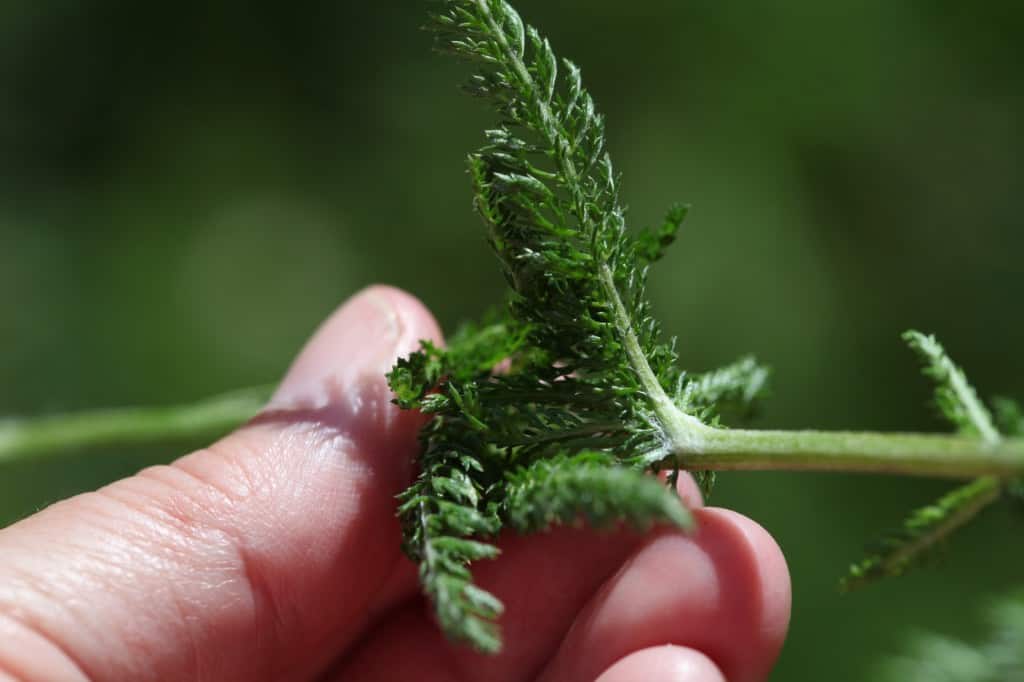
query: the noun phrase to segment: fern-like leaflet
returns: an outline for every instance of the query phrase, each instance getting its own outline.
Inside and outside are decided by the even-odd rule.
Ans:
[[[761,393],[767,373],[750,359],[719,374],[688,378],[678,372],[673,344],[663,342],[644,295],[648,267],[674,239],[687,213],[684,207],[672,207],[661,227],[629,236],[619,198],[618,180],[605,149],[604,125],[574,63],[558,60],[547,42],[506,3],[493,0],[448,1],[433,20],[442,48],[481,64],[468,89],[496,105],[504,123],[486,133],[486,145],[468,160],[480,212],[511,289],[508,317],[495,325],[464,332],[444,352],[429,346],[397,366],[390,379],[400,404],[433,415],[423,433],[422,476],[401,499],[407,553],[421,564],[421,578],[447,634],[485,651],[495,651],[500,641],[491,620],[499,611],[497,602],[469,582],[467,564],[497,554],[493,545],[480,542],[505,525],[529,532],[582,517],[600,525],[627,518],[641,527],[659,521],[686,528],[692,521],[674,492],[642,471],[661,462],[668,453],[665,414],[677,420],[683,415],[668,396],[672,393],[693,412],[709,415],[716,405],[729,402],[744,410]],[[491,372],[499,360],[508,360],[505,373]]]
[[[952,534],[1001,497],[1004,483],[998,477],[984,476],[948,493],[934,503],[914,511],[904,522],[901,528],[876,542],[865,559],[851,567],[849,573],[842,581],[843,588],[849,590],[862,586],[880,577],[900,575],[910,568],[927,560],[935,548]],[[962,369],[953,362],[936,338],[910,330],[903,337],[924,363],[924,374],[936,382],[935,404],[941,414],[961,432],[978,438],[988,445],[996,445],[1003,439],[990,413],[968,381]],[[1012,404],[1005,402],[1002,412],[1009,410]]]

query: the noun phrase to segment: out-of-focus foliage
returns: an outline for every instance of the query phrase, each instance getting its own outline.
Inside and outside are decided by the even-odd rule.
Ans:
[[[874,678],[889,682],[1017,682],[1024,679],[1024,594],[1019,593],[1004,598],[992,605],[987,612],[989,631],[985,640],[974,643],[968,643],[936,634],[918,634],[912,638],[904,652],[881,663]]]
[[[430,54],[419,0],[370,3],[179,2],[172,10],[124,0],[11,0],[0,4],[0,398],[0,415],[130,403],[173,403],[276,378],[317,322],[340,300],[370,281],[390,281],[420,294],[449,330],[500,298],[503,286],[469,205],[463,153],[478,146],[490,114],[453,91],[465,69]],[[654,308],[688,368],[715,367],[751,351],[774,368],[773,395],[757,425],[767,427],[934,428],[927,388],[908,363],[897,333],[910,326],[934,331],[986,392],[1020,396],[1024,384],[1024,319],[1015,313],[1024,292],[1022,196],[1024,5],[1006,0],[975,3],[789,0],[773,3],[640,0],[519,0],[517,7],[585,70],[588,86],[607,115],[610,150],[624,176],[624,202],[652,210],[681,198],[693,205],[680,242],[649,283]],[[869,663],[913,623],[976,641],[969,615],[979,598],[1018,582],[1024,550],[1002,543],[998,562],[980,560],[1012,527],[1002,511],[988,515],[957,539],[958,551],[941,566],[845,599],[835,593],[834,578],[865,536],[902,515],[909,497],[926,504],[949,486],[944,483],[820,475],[722,475],[714,503],[737,507],[772,530],[785,550],[795,582],[793,628],[775,680],[864,680]],[[7,522],[53,500],[175,454],[120,452],[8,470],[0,484],[0,513]],[[660,214],[630,213],[634,226],[659,224]]]

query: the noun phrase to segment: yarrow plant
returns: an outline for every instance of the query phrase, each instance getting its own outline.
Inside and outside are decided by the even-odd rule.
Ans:
[[[605,147],[605,125],[573,62],[557,58],[549,42],[504,0],[448,0],[431,18],[440,48],[479,65],[466,89],[495,106],[500,119],[468,162],[477,207],[510,289],[506,311],[479,325],[465,326],[444,350],[431,344],[398,363],[388,377],[398,405],[431,415],[423,431],[419,479],[399,498],[405,551],[419,565],[422,587],[434,604],[439,625],[450,637],[488,653],[500,650],[500,600],[473,584],[470,564],[499,555],[493,538],[504,527],[528,533],[583,519],[599,527],[624,520],[641,527],[659,522],[689,530],[694,521],[673,490],[648,473],[668,470],[670,484],[686,469],[710,492],[717,470],[776,469],[884,472],[974,479],[935,503],[912,514],[900,530],[880,541],[865,560],[853,565],[843,585],[849,589],[885,575],[898,575],[927,556],[930,549],[999,498],[1024,470],[1024,441],[1002,436],[984,404],[935,339],[912,331],[905,336],[938,386],[935,402],[958,429],[958,436],[732,430],[723,428],[721,417],[747,413],[764,393],[768,371],[751,358],[706,374],[680,371],[673,342],[663,339],[644,292],[649,269],[675,240],[688,209],[672,207],[660,227],[630,233],[619,197],[619,180]],[[1008,416],[1007,434],[1019,430],[1019,415],[1009,402],[999,412]]]
[[[934,548],[987,507],[1004,498],[1024,499],[1024,417],[1018,405],[1006,399],[993,400],[991,412],[935,338],[911,331],[904,337],[936,384],[936,405],[957,431],[952,435],[726,429],[749,415],[766,392],[770,372],[750,356],[712,372],[694,373],[680,369],[674,342],[663,338],[644,291],[650,266],[662,259],[687,217],[686,206],[671,207],[661,225],[630,232],[619,196],[620,180],[605,149],[605,124],[574,63],[556,56],[550,44],[504,0],[446,0],[437,4],[431,23],[440,48],[478,65],[466,88],[495,107],[498,120],[468,161],[475,203],[510,289],[506,306],[477,324],[467,324],[442,348],[425,341],[419,351],[399,361],[388,377],[397,405],[429,416],[420,436],[419,477],[398,499],[405,553],[419,565],[423,590],[432,602],[439,625],[450,638],[491,654],[501,648],[499,599],[474,584],[470,565],[499,555],[494,537],[505,528],[533,534],[558,524],[694,527],[693,518],[674,490],[680,472],[690,472],[709,495],[720,470],[845,471],[943,477],[962,481],[959,487],[911,516],[852,566],[842,585],[849,590],[881,577],[898,575],[927,559]],[[270,390],[257,389],[190,406],[152,410],[107,411],[88,415],[0,423],[0,461],[85,446],[147,441],[217,432],[252,416]],[[651,473],[666,472],[669,485]]]

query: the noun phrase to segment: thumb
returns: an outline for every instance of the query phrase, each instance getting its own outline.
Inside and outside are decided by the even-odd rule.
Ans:
[[[398,357],[414,349],[420,339],[440,336],[435,321],[418,301],[394,288],[375,287],[358,294],[326,321],[294,364],[266,410],[252,422],[216,444],[168,466],[152,468],[93,493],[72,498],[0,532],[0,674],[27,680],[122,679],[299,679],[316,672],[360,633],[376,610],[389,577],[401,567],[394,497],[409,482],[419,418],[393,407],[383,375]]]

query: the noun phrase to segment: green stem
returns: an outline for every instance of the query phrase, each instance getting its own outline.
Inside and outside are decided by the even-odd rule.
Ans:
[[[1024,476],[1024,438],[1012,438],[990,445],[976,438],[932,434],[712,429],[664,402],[656,401],[671,442],[665,463],[675,463],[687,470],[776,470],[896,474],[956,478],[991,476],[999,479]],[[147,446],[176,442],[194,442],[219,437],[254,416],[265,403],[271,392],[270,386],[242,390],[210,398],[195,404],[165,407],[110,409],[40,418],[0,421],[0,463],[54,456],[79,450],[127,446]],[[654,394],[656,382],[649,387]]]
[[[984,439],[928,434],[796,431],[723,430],[711,428],[679,409],[666,393],[654,374],[640,345],[609,268],[602,263],[598,275],[606,295],[613,305],[613,317],[632,369],[637,375],[664,434],[669,453],[662,464],[675,464],[687,470],[767,470],[863,472],[962,478],[986,476],[1013,477],[1024,475],[1024,439],[1000,440],[998,434]]]
[[[722,430],[701,426],[698,444],[694,448],[692,439],[682,447],[674,448],[670,458],[685,468],[701,470],[774,470],[879,473],[958,478],[968,478],[984,476],[1011,477],[1024,475],[1024,438],[1007,439],[995,444],[988,444],[976,438],[930,434],[800,431]]]
[[[970,478],[982,476],[1013,477],[1024,475],[1024,439],[996,440],[931,434],[737,430],[714,429],[682,411],[672,402],[655,376],[640,345],[609,268],[602,264],[598,273],[606,295],[613,304],[614,320],[631,366],[638,377],[667,441],[670,454],[662,461],[689,470],[774,470],[882,473],[959,478]]]
[[[126,446],[146,446],[171,442],[196,441],[217,438],[253,417],[264,405],[271,394],[272,387],[258,387],[228,393],[188,405],[110,409],[37,418],[0,420],[0,463],[52,456],[79,450]]]
[[[627,355],[631,367],[637,375],[648,401],[661,425],[666,437],[679,450],[686,451],[699,450],[702,446],[702,432],[711,430],[696,418],[679,410],[667,394],[651,368],[636,335],[629,315],[623,303],[610,268],[603,262],[599,268],[599,280],[606,296],[613,306],[613,319]]]

